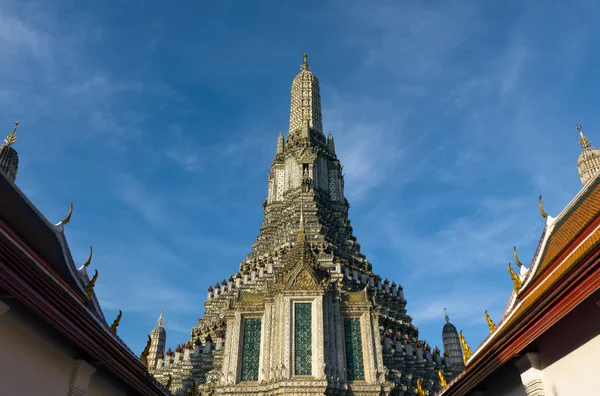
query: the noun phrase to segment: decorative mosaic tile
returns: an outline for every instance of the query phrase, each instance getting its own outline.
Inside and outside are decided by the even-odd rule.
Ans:
[[[344,326],[345,340],[346,356],[347,374],[348,380],[364,380],[364,366],[362,350],[361,323],[359,318],[344,318]]]
[[[295,303],[295,375],[312,375],[312,336],[311,332],[312,312],[312,308],[310,303]]]
[[[261,319],[252,318],[244,319],[243,328],[243,341],[242,358],[241,381],[257,381],[259,372],[260,341],[261,335]]]

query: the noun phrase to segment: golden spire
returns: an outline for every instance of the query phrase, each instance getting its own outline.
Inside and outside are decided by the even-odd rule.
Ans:
[[[20,125],[19,122],[15,122],[14,125],[14,127],[12,131],[4,140],[6,146],[10,146],[15,143],[17,139],[16,134],[17,127]]]
[[[120,309],[117,317],[113,323],[110,327],[110,330],[113,335],[116,335],[117,333],[117,327],[119,326],[122,315],[122,311]]]
[[[492,333],[494,330],[496,326],[490,317],[487,311],[487,309],[484,313],[485,318],[490,329],[490,333]]]
[[[442,388],[448,387],[447,386],[447,382],[443,374],[443,370],[441,368],[438,372],[438,375],[440,380],[440,384]]]
[[[519,289],[520,290],[522,283],[520,279],[513,270],[509,261],[508,265],[508,269],[514,284],[514,289],[515,293],[518,293]]]
[[[585,135],[583,134],[582,127],[581,125],[577,125],[576,128],[580,135],[580,145],[585,149],[590,147],[589,141]]]
[[[542,197],[540,194],[538,201],[538,202],[540,213],[543,218],[547,218],[548,216],[548,215],[544,210],[542,202]]]
[[[158,321],[157,321],[159,326],[162,326],[163,322],[164,324],[163,314],[164,310],[161,310],[161,313],[159,317]]]
[[[518,267],[521,267],[522,265],[522,264],[519,260],[517,255],[516,246],[514,246],[513,253],[513,257],[514,255],[515,262]]]
[[[463,358],[465,366],[466,365],[471,356],[472,352],[462,334],[462,329],[459,333],[459,338],[461,345],[463,353]]]
[[[304,71],[309,71],[309,65],[307,61],[307,56],[306,51],[303,56],[303,61],[301,65],[301,70]]]
[[[98,272],[99,271],[95,270],[95,273],[91,280],[88,284],[85,289],[85,292],[89,300],[93,299],[92,298],[93,289],[97,280],[98,276]]]

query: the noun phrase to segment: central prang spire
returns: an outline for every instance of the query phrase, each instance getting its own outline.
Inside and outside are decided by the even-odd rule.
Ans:
[[[292,134],[301,129],[307,120],[310,128],[321,133],[323,132],[320,96],[319,82],[317,78],[310,70],[305,52],[301,67],[301,71],[293,80],[291,92],[290,120],[289,133]]]

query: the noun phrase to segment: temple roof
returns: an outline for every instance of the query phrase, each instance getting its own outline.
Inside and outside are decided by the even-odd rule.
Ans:
[[[598,259],[600,255],[600,173],[597,173],[581,190],[556,218],[547,215],[546,223],[530,268],[523,271],[520,276],[520,285],[512,294],[503,316],[493,330],[472,355],[464,372],[452,382],[442,394],[462,394],[477,385],[476,372],[483,370],[491,370],[518,353],[584,299],[594,291],[592,282],[599,277],[600,267]],[[577,283],[584,291],[567,299],[568,292],[567,285]],[[559,309],[561,314],[550,315],[546,313]]]
[[[88,278],[84,267],[80,273],[73,262],[64,233],[65,220],[57,225],[53,225],[45,218],[12,181],[0,172],[0,250],[0,289],[3,293],[19,301],[28,311],[37,316],[71,342],[82,356],[88,356],[95,362],[102,365],[131,389],[141,394],[154,395],[168,395],[157,382],[151,378],[142,362],[115,333],[120,315],[111,328],[106,322],[92,287],[95,281]]]

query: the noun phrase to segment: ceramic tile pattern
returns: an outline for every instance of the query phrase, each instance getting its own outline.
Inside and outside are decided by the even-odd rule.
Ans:
[[[344,328],[345,340],[346,358],[347,372],[348,380],[364,380],[364,367],[362,349],[361,327],[359,318],[344,318]]]
[[[243,332],[242,370],[241,371],[241,381],[258,381],[260,348],[261,326],[261,319],[248,318],[244,319]]]
[[[311,325],[312,319],[311,310],[312,308],[310,303],[295,303],[295,375],[312,375],[312,346]]]

